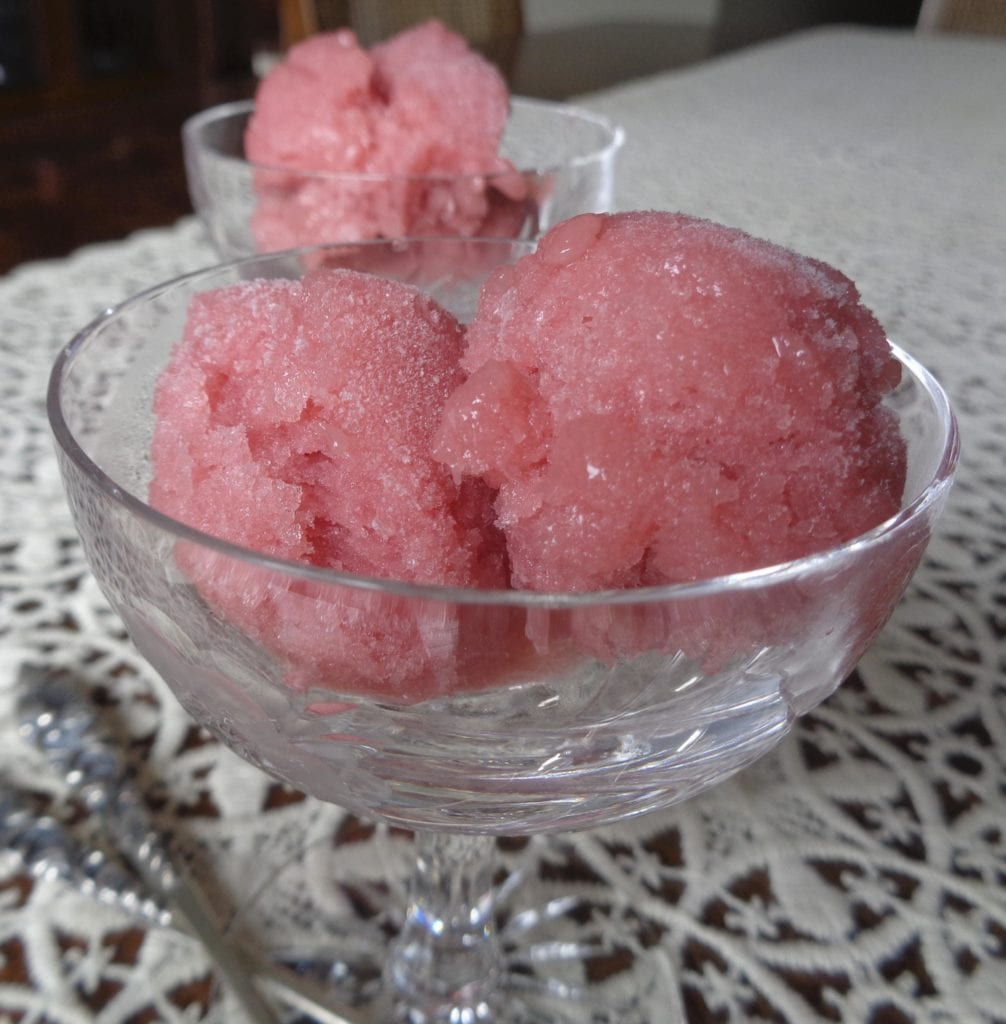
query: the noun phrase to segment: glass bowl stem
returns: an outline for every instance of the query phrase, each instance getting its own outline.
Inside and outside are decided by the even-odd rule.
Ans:
[[[386,978],[394,1001],[393,1020],[398,1024],[470,1024],[493,1021],[496,1016],[496,997],[502,957],[495,926],[495,838],[487,835],[449,834],[421,831],[415,835],[416,864],[409,882],[407,911],[401,931],[391,949]]]

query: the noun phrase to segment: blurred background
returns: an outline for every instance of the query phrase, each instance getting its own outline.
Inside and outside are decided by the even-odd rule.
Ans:
[[[558,100],[703,60],[814,24],[845,23],[906,27],[917,23],[921,0],[141,0],[0,0],[0,274],[24,260],[62,255],[83,244],[122,236],[137,229],[168,224],[189,212],[178,131],[186,116],[215,103],[253,95],[257,78],[291,42],[315,31],[350,25],[367,44],[434,14],[455,27],[500,65],[515,93]]]

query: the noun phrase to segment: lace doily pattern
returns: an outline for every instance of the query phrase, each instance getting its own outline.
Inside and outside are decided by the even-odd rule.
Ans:
[[[850,680],[757,765],[689,803],[611,829],[500,844],[502,863],[524,873],[516,907],[562,906],[567,897],[623,957],[581,966],[625,987],[644,986],[643,969],[672,978],[686,1021],[881,1024],[1006,1021],[1006,414],[1001,392],[1006,335],[1006,132],[1000,102],[1006,91],[1006,52],[999,43],[842,30],[805,35],[593,98],[590,104],[627,128],[620,206],[680,208],[731,223],[835,263],[852,276],[893,337],[935,372],[950,391],[961,425],[963,452],[959,479],[936,538],[896,615]],[[131,645],[86,570],[60,487],[44,414],[45,383],[55,351],[105,305],[214,259],[195,222],[16,269],[0,288],[0,787],[26,793],[88,843],[101,847],[103,836],[15,729],[13,707],[20,665],[33,661],[71,670],[114,715],[151,810],[236,935],[264,926],[290,944],[318,935],[326,917],[345,910],[348,878],[400,900],[410,838],[288,792],[196,729]],[[212,985],[212,967],[192,940],[96,902],[58,879],[32,879],[13,851],[0,851],[0,1019],[29,1024],[110,1024],[239,1019],[227,993]],[[641,1013],[654,1024],[674,1018],[662,1002]]]

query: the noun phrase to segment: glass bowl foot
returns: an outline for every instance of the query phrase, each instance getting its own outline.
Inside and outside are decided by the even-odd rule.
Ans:
[[[365,826],[370,838],[350,848],[322,838],[304,846],[238,910],[228,930],[236,940],[303,978],[333,1008],[343,1007],[349,1024],[642,1024],[684,1021],[669,949],[651,923],[627,930],[625,910],[615,911],[609,894],[592,892],[588,883],[571,893],[567,882],[549,881],[549,871],[564,859],[562,836],[497,841],[483,837],[464,837],[477,847],[490,842],[496,853],[495,863],[485,859],[483,875],[491,874],[492,901],[471,898],[480,875],[465,879],[466,921],[480,938],[473,942],[470,930],[456,931],[452,958],[439,953],[429,976],[423,929],[443,935],[443,921],[417,910],[416,877],[423,873],[423,843],[386,826]],[[292,1013],[287,1024],[314,1024],[310,1017]],[[457,882],[461,872],[447,872],[448,881]],[[338,862],[319,875],[328,858]]]

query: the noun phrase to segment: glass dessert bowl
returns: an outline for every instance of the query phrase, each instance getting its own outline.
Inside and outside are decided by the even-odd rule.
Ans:
[[[69,501],[94,574],[138,646],[191,714],[252,764],[309,794],[416,834],[416,867],[406,907],[377,988],[349,984],[347,959],[327,976],[345,982],[339,999],[377,999],[378,1019],[423,1024],[489,1021],[647,1020],[647,1009],[624,1005],[606,1009],[589,982],[552,984],[533,957],[518,971],[500,949],[493,859],[497,838],[608,825],[693,796],[750,764],[780,741],[795,720],[837,688],[890,614],[918,564],[952,481],[958,446],[955,422],[944,393],[925,369],[901,352],[902,382],[887,400],[907,443],[907,485],[898,515],[847,543],[786,564],[684,584],[596,593],[557,594],[437,587],[356,576],[276,559],[205,534],[158,512],[147,503],[154,384],[180,334],[192,295],[238,281],[266,277],[299,278],[314,264],[344,265],[414,282],[466,321],[481,283],[491,267],[511,262],[529,249],[523,242],[447,240],[362,244],[256,257],[201,271],[153,288],[102,316],[75,337],[56,361],[47,403]],[[361,628],[371,640],[393,642],[415,659],[425,683],[398,699],[347,650]],[[296,599],[306,629],[302,650],[243,625],[240,606]],[[582,951],[566,932],[566,957],[575,961]]]
[[[515,170],[468,174],[404,175],[301,170],[251,163],[245,156],[243,136],[254,108],[252,100],[230,103],[208,109],[187,120],[181,131],[191,201],[217,251],[225,259],[305,245],[382,238],[459,235],[516,239],[533,238],[553,224],[581,212],[610,210],[612,204],[615,160],[625,138],[622,130],[599,116],[572,106],[514,97],[499,153]]]

